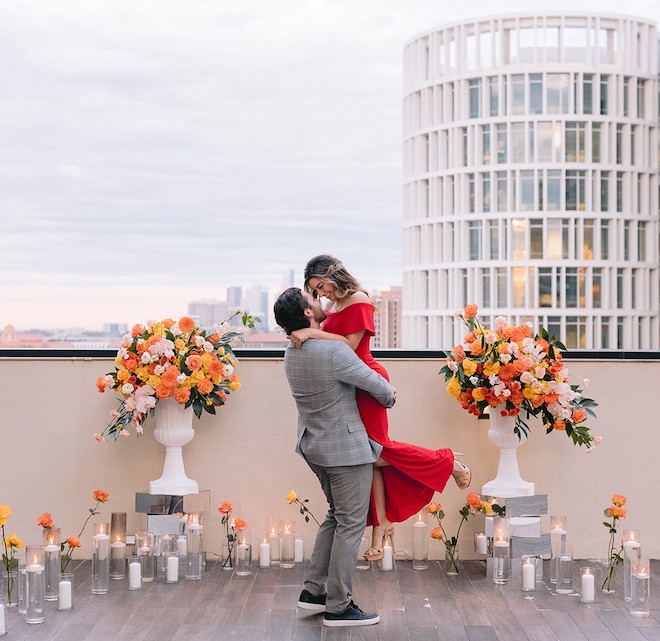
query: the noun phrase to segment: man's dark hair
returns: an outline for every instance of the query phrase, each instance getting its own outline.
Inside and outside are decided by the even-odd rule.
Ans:
[[[300,289],[292,286],[280,294],[274,304],[274,313],[275,319],[278,325],[283,328],[287,335],[298,329],[310,327],[310,320],[304,315],[304,311],[309,308],[309,304]]]

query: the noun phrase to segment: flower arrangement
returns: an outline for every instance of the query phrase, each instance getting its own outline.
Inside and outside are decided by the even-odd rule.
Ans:
[[[92,499],[96,502],[94,507],[88,509],[89,513],[80,530],[77,536],[73,536],[69,537],[60,544],[62,555],[61,553],[60,562],[61,572],[64,573],[72,558],[75,549],[81,546],[80,538],[84,531],[87,524],[91,517],[100,514],[97,510],[100,504],[106,503],[109,497],[108,493],[102,490],[93,490]],[[52,517],[50,513],[46,512],[38,517],[37,524],[47,531],[54,527]]]
[[[448,536],[442,526],[442,522],[445,517],[445,513],[440,503],[432,503],[427,506],[427,513],[433,516],[437,521],[438,525],[430,531],[430,537],[441,542],[445,545],[447,566],[447,573],[452,574],[457,574],[459,570],[458,565],[458,540],[462,526],[471,514],[482,513],[492,517],[495,514],[502,515],[506,509],[496,504],[492,504],[487,501],[483,501],[477,493],[469,493],[466,498],[466,502],[459,512],[461,519],[455,536]]]
[[[602,591],[610,591],[615,567],[622,561],[623,545],[615,552],[615,538],[617,531],[617,521],[626,517],[626,509],[623,507],[626,503],[626,498],[622,495],[616,494],[611,497],[612,505],[604,510],[604,514],[606,518],[611,518],[611,522],[604,521],[603,524],[608,530],[610,535],[608,546],[607,567],[602,587]]]
[[[233,504],[228,501],[224,501],[219,504],[218,511],[222,515],[221,522],[225,529],[225,534],[227,542],[227,554],[224,555],[222,567],[226,569],[233,569],[234,559],[233,552],[237,538],[237,534],[247,529],[248,523],[245,519],[239,518],[231,519],[231,514],[233,510]]]
[[[577,446],[593,446],[595,440],[584,422],[588,416],[596,416],[592,408],[598,403],[583,396],[580,386],[568,384],[569,372],[562,362],[561,350],[566,350],[564,345],[542,328],[540,334],[532,335],[531,324],[516,326],[508,325],[505,317],[497,317],[494,330],[483,326],[477,318],[477,305],[469,305],[455,315],[470,329],[461,344],[453,348],[441,372],[445,377],[447,391],[471,414],[481,416],[487,410],[500,412],[502,416],[516,416],[514,431],[518,436],[528,435],[529,427],[521,416],[540,416],[548,433],[555,430],[565,432]]]
[[[311,512],[305,504],[308,503],[308,499],[300,500],[295,492],[292,488],[287,494],[287,500],[289,504],[298,504],[299,508],[300,514],[304,516],[305,522],[309,522],[310,517],[320,526],[319,522],[312,512]]]
[[[144,420],[160,399],[172,398],[186,407],[192,406],[198,419],[204,411],[215,415],[215,408],[225,404],[227,394],[240,389],[240,379],[234,372],[237,361],[230,344],[233,340],[243,340],[243,334],[229,329],[228,321],[240,314],[244,326],[253,328],[259,320],[239,309],[213,333],[200,329],[190,317],[184,316],[177,321],[167,319],[144,326],[137,324],[123,338],[115,360],[115,371],[98,378],[96,383],[99,393],[111,388],[122,395],[118,409],[111,412],[111,421],[101,433],[93,435],[99,442],[130,436],[129,428],[133,427],[138,434],[142,433]]]
[[[12,513],[10,505],[0,505],[0,524],[2,535],[3,552],[2,557],[3,566],[6,573],[7,604],[15,603],[16,599],[14,592],[14,578],[13,571],[17,569],[18,565],[18,561],[16,558],[16,550],[22,548],[24,544],[22,540],[17,537],[16,533],[12,533],[7,536],[5,532],[5,526]]]

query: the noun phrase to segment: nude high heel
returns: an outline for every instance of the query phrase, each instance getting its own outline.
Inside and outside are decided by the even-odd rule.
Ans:
[[[386,525],[375,526],[373,529],[372,538],[372,546],[363,554],[366,561],[377,561],[382,559],[384,555],[383,549],[388,537],[393,550],[394,548],[393,538],[394,532],[394,528],[393,524],[388,522]],[[379,541],[381,545],[378,547],[374,545],[374,541]]]
[[[452,475],[459,489],[463,490],[468,488],[471,483],[472,477],[472,472],[468,466],[459,461],[455,460],[454,464],[455,468]]]

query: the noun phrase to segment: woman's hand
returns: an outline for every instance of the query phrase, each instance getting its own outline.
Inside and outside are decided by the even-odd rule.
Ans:
[[[310,338],[313,338],[314,332],[313,328],[304,328],[293,331],[288,337],[294,346],[296,348],[300,348],[304,342]]]

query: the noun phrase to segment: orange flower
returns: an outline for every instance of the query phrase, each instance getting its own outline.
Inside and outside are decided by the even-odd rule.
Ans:
[[[482,507],[483,503],[478,494],[474,493],[471,493],[467,495],[466,501],[470,508],[474,510],[478,509]]]
[[[179,388],[175,390],[173,397],[176,401],[181,404],[185,404],[189,400],[190,396],[190,390],[187,388]]]
[[[190,370],[195,371],[199,369],[202,365],[202,360],[200,356],[195,354],[192,354],[187,358],[185,362]]]
[[[246,520],[241,518],[236,518],[234,521],[234,526],[235,530],[240,531],[238,532],[243,531],[247,528],[248,524]]]
[[[505,364],[500,368],[499,373],[499,377],[501,381],[507,382],[512,381],[515,377],[517,373],[516,368],[511,362]]]
[[[155,391],[156,395],[159,399],[165,399],[170,397],[172,388],[169,386],[162,383],[158,385]]]
[[[107,385],[106,384],[105,376],[102,376],[98,377],[96,382],[96,386],[99,392],[103,393],[105,390]]]
[[[438,512],[442,509],[441,504],[437,503],[430,503],[427,507],[427,512],[431,514],[434,514]]]
[[[208,372],[213,376],[217,376],[221,375],[224,368],[223,364],[217,360],[212,360],[208,367]]]
[[[466,319],[470,319],[475,317],[477,314],[478,309],[477,305],[473,304],[470,304],[464,307],[464,315]]]
[[[178,325],[182,332],[189,332],[193,330],[195,326],[195,323],[192,318],[185,316],[181,318],[180,317]]]
[[[553,424],[553,429],[556,430],[561,431],[565,431],[566,427],[566,423],[564,420],[560,419],[556,419]]]
[[[478,356],[484,353],[484,350],[479,339],[475,339],[469,346],[469,349],[472,356]]]
[[[241,386],[241,382],[239,377],[237,375],[233,375],[230,380],[229,387],[231,391],[236,391],[240,390]]]
[[[172,365],[166,369],[163,373],[161,377],[162,380],[169,385],[174,385],[178,376],[181,372],[176,366]]]
[[[103,503],[107,502],[109,495],[107,492],[98,489],[93,492],[92,498],[96,501]]]
[[[52,527],[53,523],[51,514],[46,512],[39,516],[37,522],[39,526],[46,528]]]
[[[432,530],[430,534],[431,538],[438,540],[442,539],[443,533],[443,532],[442,528],[438,526]]]
[[[135,324],[131,330],[131,334],[134,338],[144,333],[145,331],[144,327],[139,324]]]
[[[585,409],[579,408],[575,409],[572,414],[572,419],[575,424],[577,424],[582,422],[587,419],[586,418],[587,414]]]
[[[223,514],[230,514],[233,508],[233,504],[231,502],[227,501],[222,501],[218,507],[218,511]]]
[[[168,318],[165,319],[161,321],[163,325],[166,329],[170,329],[175,323],[172,319]]]
[[[71,548],[75,548],[80,547],[81,543],[79,538],[74,536],[67,538],[66,542]]]
[[[614,518],[625,518],[626,516],[626,511],[624,508],[614,505],[608,509],[609,513],[610,516]]]
[[[611,500],[614,505],[617,506],[621,507],[626,504],[627,500],[623,495],[616,494],[614,495],[613,495]]]
[[[205,378],[197,384],[197,388],[199,392],[205,395],[210,394],[213,390],[214,386],[213,382]]]

